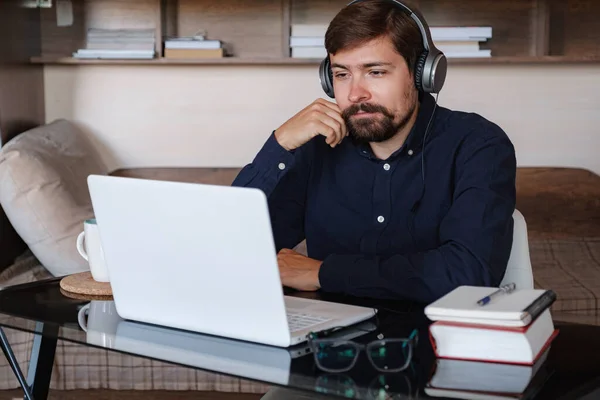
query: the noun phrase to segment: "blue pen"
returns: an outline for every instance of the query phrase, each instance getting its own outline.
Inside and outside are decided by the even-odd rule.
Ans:
[[[494,298],[500,295],[512,293],[515,289],[516,287],[515,283],[511,283],[500,287],[498,290],[483,298],[478,301],[477,302],[478,305],[483,306],[487,304]]]

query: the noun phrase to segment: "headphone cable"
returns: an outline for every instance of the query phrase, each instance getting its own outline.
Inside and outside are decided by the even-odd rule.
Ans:
[[[437,106],[439,95],[439,93],[436,93],[434,108],[433,109],[429,120],[424,134],[422,143],[421,160],[421,168],[422,184],[422,188],[421,193],[419,197],[412,207],[412,211],[415,212],[418,208],[425,191],[425,170],[424,155],[425,145],[427,137]]]

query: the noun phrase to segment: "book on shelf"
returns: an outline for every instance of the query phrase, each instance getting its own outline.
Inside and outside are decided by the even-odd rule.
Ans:
[[[310,47],[295,47],[291,49],[291,57],[296,58],[324,58],[327,56],[327,52],[324,46],[312,46]]]
[[[487,57],[491,57],[491,50],[487,49],[480,49],[480,43],[476,41],[439,41],[434,43],[437,48],[445,54],[447,58],[464,58]]]
[[[218,58],[224,58],[228,53],[224,42],[217,39],[207,39],[206,37],[197,35],[190,37],[173,37],[169,38],[164,41],[164,57],[170,59],[195,59]]]
[[[430,27],[430,32],[433,40],[472,40],[483,41],[492,38],[492,34],[493,28],[489,26],[457,26],[437,27]],[[290,35],[293,37],[325,37],[328,26],[328,24],[291,24]]]
[[[189,49],[169,48],[165,48],[164,53],[164,58],[173,59],[188,59],[211,58],[221,58],[225,56],[223,48],[211,49]]]
[[[164,45],[165,49],[219,49],[223,47],[222,41],[214,39],[205,39],[201,40],[190,38],[172,38],[165,40]]]
[[[130,50],[108,49],[101,50],[89,49],[80,49],[72,54],[74,58],[83,59],[151,59],[155,57],[155,50]]]
[[[492,56],[491,49],[481,49],[481,43],[486,41],[492,38],[492,27],[435,27],[431,29],[432,39],[436,47],[445,54],[447,58],[488,58]]]
[[[477,305],[477,301],[499,289],[490,287],[461,286],[425,307],[425,315],[434,322],[429,326],[429,335],[436,358],[444,358],[519,364],[533,364],[549,346],[558,333],[553,324],[550,309],[556,298],[556,294],[552,290],[530,289],[516,289],[511,293],[500,295],[484,306]]]
[[[324,38],[329,24],[291,24],[290,33],[290,37],[320,37]]]
[[[324,47],[325,45],[324,37],[310,36],[290,36],[290,48],[301,47]]]
[[[439,40],[434,43],[437,48],[444,52],[458,51],[465,52],[475,52],[480,50],[480,45],[478,41],[462,40],[449,40],[445,41],[443,40]]]
[[[92,28],[87,30],[86,35],[86,44],[85,48],[79,49],[73,53],[73,57],[83,59],[147,59],[154,58],[155,54],[155,33],[153,29],[104,29]]]
[[[466,52],[462,51],[456,51],[452,50],[450,51],[446,51],[442,50],[448,59],[455,58],[491,58],[491,50],[487,49],[482,49],[482,50]]]
[[[492,27],[486,26],[452,26],[450,27],[430,27],[431,36],[433,41],[440,40],[438,41],[459,40],[484,41],[492,38]]]
[[[447,58],[487,58],[492,56],[490,49],[480,49],[480,43],[486,41],[492,37],[492,27],[435,27],[431,28],[432,39],[435,45],[445,54]],[[290,45],[292,57],[323,57],[326,55],[325,48],[325,35],[328,25],[322,24],[292,24],[290,32]],[[305,50],[305,48],[312,48],[312,50]]]

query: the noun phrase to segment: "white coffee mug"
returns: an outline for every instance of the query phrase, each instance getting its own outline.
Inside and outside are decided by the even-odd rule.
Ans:
[[[114,340],[118,325],[122,319],[117,313],[115,305],[113,301],[98,301],[94,300],[82,307],[78,313],[78,322],[80,326],[87,334],[86,339],[87,343],[108,348],[114,347]]]
[[[96,282],[109,282],[109,277],[103,251],[101,245],[98,227],[95,219],[89,219],[84,222],[84,231],[78,235],[76,244],[79,254],[89,263],[91,275]]]

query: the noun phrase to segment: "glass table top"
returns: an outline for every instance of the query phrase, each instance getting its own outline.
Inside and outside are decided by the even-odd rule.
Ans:
[[[113,300],[78,299],[66,295],[59,287],[60,278],[0,289],[0,325],[29,332],[40,332],[42,323],[45,335],[86,345],[264,383],[332,397],[380,399],[452,398],[470,398],[474,395],[464,390],[483,389],[507,396],[524,393],[531,398],[578,398],[600,389],[600,360],[595,356],[600,350],[600,326],[554,321],[560,332],[545,358],[535,366],[516,366],[436,359],[428,334],[429,320],[425,317],[422,305],[406,302],[386,302],[377,300],[330,296],[320,293],[285,292],[289,295],[370,306],[378,309],[377,316],[365,322],[337,331],[331,336],[335,342],[335,358],[323,358],[323,350],[305,343],[288,348],[282,348],[141,323],[123,319],[118,315]],[[381,363],[381,340],[408,339],[411,335],[414,340],[401,342],[397,347],[387,345],[386,362]],[[464,386],[447,390],[444,382],[450,377]]]

